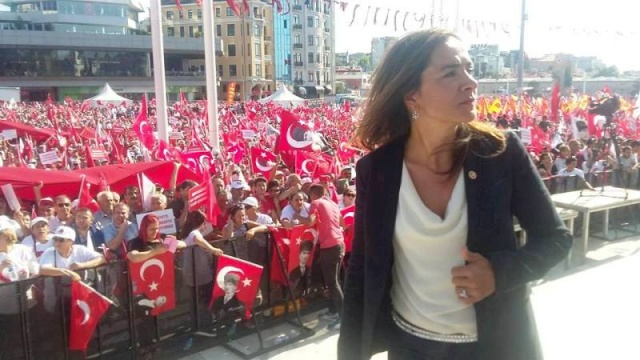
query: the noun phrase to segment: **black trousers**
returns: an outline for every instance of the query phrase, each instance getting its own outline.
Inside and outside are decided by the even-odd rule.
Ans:
[[[341,314],[342,310],[343,294],[339,284],[338,278],[341,260],[343,255],[343,245],[337,245],[333,247],[319,250],[319,260],[321,269],[325,284],[328,288],[330,297],[332,302],[329,307],[329,312]]]
[[[404,331],[394,324],[389,343],[388,354],[388,360],[477,360],[477,343],[448,343],[429,340],[418,337]]]

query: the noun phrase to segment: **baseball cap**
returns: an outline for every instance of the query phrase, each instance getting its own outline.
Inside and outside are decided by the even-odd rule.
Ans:
[[[47,223],[48,225],[48,220],[46,218],[42,217],[37,217],[33,219],[32,219],[30,223],[30,227],[32,227],[41,222]]]
[[[38,204],[41,206],[53,206],[55,205],[55,201],[50,197],[43,197],[45,198],[41,198]]]
[[[301,179],[301,183],[302,185],[307,184],[311,184],[313,182],[311,178],[309,177],[305,177]]]
[[[71,240],[75,240],[76,236],[76,235],[75,231],[71,228],[66,226],[59,226],[54,232],[53,237],[56,238],[61,238]]]
[[[258,200],[254,197],[248,197],[242,201],[242,204],[256,208],[259,206]]]
[[[2,231],[8,229],[13,229],[17,231],[20,229],[20,225],[14,220],[13,220],[8,217],[3,215],[4,216],[0,216],[0,231]]]
[[[231,189],[245,189],[246,185],[242,180],[233,180],[230,185]]]

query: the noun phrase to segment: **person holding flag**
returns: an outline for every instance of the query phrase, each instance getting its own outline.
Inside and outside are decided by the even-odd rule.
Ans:
[[[160,233],[160,219],[152,213],[142,219],[138,236],[129,242],[127,257],[130,263],[132,281],[134,289],[134,310],[136,318],[140,321],[137,327],[137,338],[140,345],[139,351],[144,359],[151,359],[156,348],[156,341],[155,315],[165,307],[175,306],[175,299],[173,279],[173,261],[166,261],[166,257],[162,259],[158,258],[172,249],[168,242],[177,242],[173,250],[186,248],[186,244],[182,241],[177,240],[172,236],[165,236]],[[152,267],[161,268],[161,276],[152,280],[145,279],[145,270]],[[164,273],[171,273],[171,278],[167,277]],[[143,264],[137,267],[132,264]],[[152,270],[147,270],[148,274]]]

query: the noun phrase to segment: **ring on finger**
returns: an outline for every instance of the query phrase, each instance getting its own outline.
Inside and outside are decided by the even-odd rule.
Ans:
[[[469,295],[467,293],[466,288],[465,290],[464,288],[460,290],[459,294],[460,298],[461,298],[465,299],[469,297]]]

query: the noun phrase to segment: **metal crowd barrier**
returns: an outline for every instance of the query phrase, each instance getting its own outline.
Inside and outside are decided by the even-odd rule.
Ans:
[[[70,300],[70,279],[65,277],[49,277],[41,276],[0,285],[0,360],[9,359],[68,359],[85,358],[85,355],[68,351]],[[78,271],[83,281],[110,299],[115,303],[100,321],[86,352],[86,359],[136,359],[138,355],[136,328],[139,322],[135,315],[128,267],[126,261],[114,261],[100,267]],[[155,340],[159,346],[168,340],[202,331],[211,331],[213,326],[211,313],[203,300],[210,296],[216,268],[215,258],[195,246],[174,254],[176,306],[174,310],[155,317]],[[261,283],[263,303],[253,305],[253,313],[282,304],[289,304],[290,300],[283,291],[283,297],[272,296],[270,277],[270,262],[273,242],[270,234],[267,234],[267,246],[246,252],[252,257],[257,255],[264,260],[264,271]],[[242,237],[211,242],[214,246],[222,248],[226,254],[243,256],[241,247],[256,246]],[[211,347],[224,344],[230,339],[219,336],[211,342]],[[288,321],[285,315],[273,321]],[[208,257],[211,261],[201,262]]]

